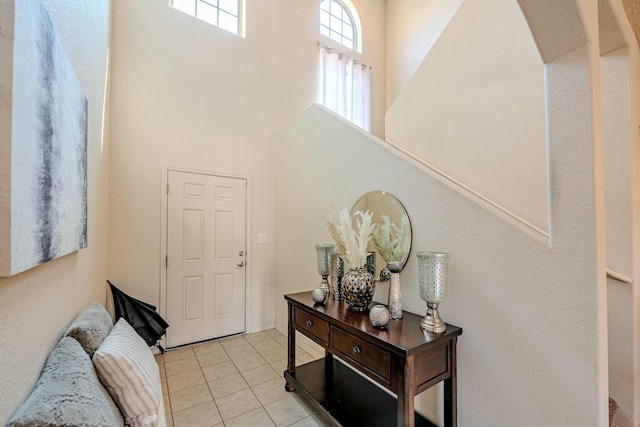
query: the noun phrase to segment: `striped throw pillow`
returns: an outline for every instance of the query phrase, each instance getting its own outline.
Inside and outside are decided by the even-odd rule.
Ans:
[[[120,409],[125,419],[125,424],[134,427],[140,426],[149,427],[156,426],[158,419],[158,409],[162,395],[158,367],[153,355],[146,343],[125,320],[121,317],[94,354],[93,361],[100,380]]]

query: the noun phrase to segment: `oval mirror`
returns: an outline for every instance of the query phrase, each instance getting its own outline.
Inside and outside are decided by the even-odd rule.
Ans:
[[[373,213],[373,222],[380,225],[382,222],[381,214],[388,215],[391,222],[399,227],[404,214],[409,218],[407,213],[401,202],[394,196],[387,192],[378,190],[369,192],[360,197],[353,206],[351,210],[352,215],[357,211],[369,211]],[[377,253],[376,254],[376,279],[381,281],[388,280],[388,276],[385,272],[386,268],[386,262],[379,253],[376,252],[374,247],[371,241],[367,250]],[[408,258],[407,256],[402,264],[403,268]],[[411,242],[411,233],[409,233],[409,238]],[[411,227],[409,220],[409,229]],[[411,247],[411,243],[409,243],[409,248]]]

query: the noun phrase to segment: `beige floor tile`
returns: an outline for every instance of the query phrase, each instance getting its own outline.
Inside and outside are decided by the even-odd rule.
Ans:
[[[195,356],[185,359],[183,359],[171,362],[166,362],[166,375],[167,377],[178,374],[193,370],[200,369],[200,366]]]
[[[222,397],[248,388],[249,387],[242,375],[238,374],[234,374],[221,378],[217,379],[208,383],[210,391],[214,398],[214,399],[218,399]]]
[[[201,384],[196,386],[170,393],[171,407],[174,413],[208,402],[213,400],[211,393],[207,384]]]
[[[217,352],[198,354],[197,359],[201,367],[203,367],[220,363],[231,360],[225,351],[217,351]]]
[[[168,415],[172,413],[172,410],[170,402],[169,394],[163,394],[163,398],[165,410],[165,414]]]
[[[221,363],[217,364],[203,367],[202,370],[204,374],[206,381],[212,381],[216,379],[228,376],[239,372],[236,367],[231,361]]]
[[[275,338],[282,336],[286,336],[285,335],[281,333],[281,332],[274,328],[270,329],[264,331],[272,337]]]
[[[202,370],[198,368],[198,369],[189,371],[174,375],[168,376],[167,379],[169,393],[195,386],[206,382]]]
[[[284,371],[287,370],[288,366],[288,360],[286,359],[282,359],[271,363],[270,364],[275,371],[279,373],[280,376],[282,376]]]
[[[249,342],[243,337],[245,336],[240,335],[222,339],[218,341],[222,346],[225,350],[232,348],[239,345],[246,344]]]
[[[261,407],[239,416],[231,419],[225,422],[225,427],[274,427],[275,425],[265,410]]]
[[[173,414],[174,426],[177,427],[212,427],[221,423],[222,419],[219,413],[216,405],[213,400],[212,401],[199,405],[177,412]]]
[[[267,364],[242,372],[242,376],[243,376],[248,385],[252,387],[265,382],[275,379],[279,379],[280,375],[269,365]]]
[[[260,407],[260,403],[251,390],[252,389],[246,389],[220,398],[215,401],[218,407],[218,409],[224,421],[229,420],[236,417],[258,408]]]
[[[194,351],[197,356],[203,354],[211,353],[221,351],[223,350],[223,348],[219,341],[210,341],[203,343],[199,344],[193,347]]]
[[[163,355],[157,355],[156,354],[155,359],[158,365],[158,368],[161,379],[162,378],[166,376],[165,371],[165,364]]]
[[[264,331],[259,332],[247,334],[244,335],[245,339],[250,343],[253,343],[270,338],[270,335],[268,334]]]
[[[288,345],[288,340],[286,336],[284,335],[283,335],[273,338],[281,345],[286,348]]]
[[[246,343],[247,344],[242,344],[231,348],[225,349],[228,355],[231,359],[235,359],[252,354],[258,353],[250,344]]]
[[[161,388],[163,393],[164,394],[168,393],[167,381],[166,376],[161,376],[163,377],[160,377],[161,384]]]
[[[165,363],[169,362],[173,362],[194,356],[194,351],[192,347],[183,347],[181,348],[168,350],[164,355],[164,359]]]
[[[259,341],[250,344],[259,352],[276,348],[284,348],[274,339],[269,337],[269,338]]]
[[[167,427],[174,427],[173,420],[172,416],[167,415],[166,420]]]
[[[286,349],[279,345],[277,346],[279,347],[259,352],[262,357],[269,363],[276,362],[274,361],[285,359],[287,358],[288,354]]]
[[[304,352],[296,352],[296,366],[308,363],[313,361],[317,359],[308,353]]]
[[[317,415],[314,415],[307,417],[293,424],[291,424],[291,427],[326,427],[327,425]]]
[[[243,357],[241,357],[236,359],[232,359],[233,363],[236,365],[237,369],[241,372],[261,366],[267,364],[267,363],[258,353]]]
[[[303,419],[314,413],[299,397],[295,395],[290,396],[279,400],[265,406],[265,409],[277,426],[288,426],[293,423]]]
[[[252,387],[254,393],[261,403],[263,405],[267,405],[281,399],[291,396],[293,393],[285,391],[285,382],[284,378],[277,378]]]

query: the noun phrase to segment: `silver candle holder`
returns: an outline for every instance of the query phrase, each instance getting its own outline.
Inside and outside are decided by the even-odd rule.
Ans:
[[[447,293],[448,273],[448,264],[451,254],[447,253],[433,252],[418,252],[418,278],[419,282],[420,296],[427,304],[427,311],[425,316],[421,322],[421,328],[428,332],[443,333],[446,329],[446,325],[441,318],[438,311],[438,305],[444,301]]]
[[[334,244],[319,244],[315,245],[316,251],[317,268],[318,272],[322,277],[322,281],[319,287],[325,291],[328,296],[330,292],[328,278],[330,273],[330,269],[331,255],[334,249]]]
[[[339,253],[335,252],[331,254],[330,279],[331,292],[333,300],[339,301],[344,299],[344,293],[342,283],[342,279],[344,275],[344,261],[342,257]]]

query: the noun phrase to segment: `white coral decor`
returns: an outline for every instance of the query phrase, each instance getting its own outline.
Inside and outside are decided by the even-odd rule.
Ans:
[[[337,223],[330,217],[326,220],[329,232],[335,243],[338,250],[348,265],[352,268],[363,268],[366,262],[368,244],[372,234],[376,227],[372,222],[372,213],[367,210],[366,212],[358,211],[353,214],[353,218],[361,218],[356,220],[357,230],[352,226],[352,217],[345,207],[339,214]]]

